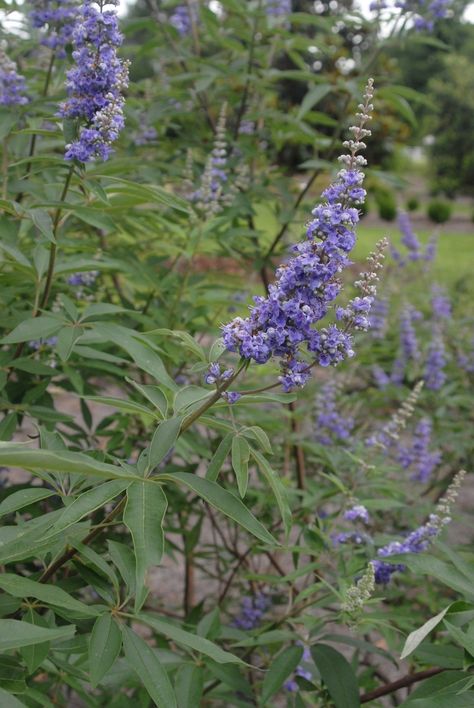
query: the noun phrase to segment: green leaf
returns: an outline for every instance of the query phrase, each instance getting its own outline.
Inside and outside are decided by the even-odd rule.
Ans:
[[[202,668],[193,664],[187,664],[180,667],[176,674],[175,685],[176,696],[179,708],[188,708],[201,705],[201,701],[203,693],[204,683],[204,673]]]
[[[136,588],[135,607],[136,611],[142,604],[146,595],[144,583],[147,570],[154,565],[159,565],[164,551],[164,543],[163,522],[167,506],[167,498],[159,485],[147,485],[142,482],[136,482],[127,489],[127,500],[123,520],[130,532],[132,537],[136,562]]]
[[[123,643],[125,656],[130,667],[135,671],[143,685],[158,708],[177,708],[176,698],[171,683],[165,670],[161,664],[156,653],[142,638],[137,635],[128,627],[124,625],[123,630]]]
[[[45,236],[47,240],[51,242],[55,242],[55,238],[53,230],[53,223],[51,218],[49,214],[46,210],[39,208],[27,210],[28,215],[30,216],[33,222],[40,232]]]
[[[392,562],[392,557],[394,562],[402,562],[416,573],[422,574],[431,575],[442,582],[449,587],[464,595],[466,599],[470,600],[474,599],[474,587],[464,574],[459,571],[451,564],[434,557],[427,554],[421,554],[417,555],[411,554],[400,556],[398,561],[396,556],[391,556],[386,558],[387,562]]]
[[[168,402],[165,395],[159,387],[152,385],[142,385],[126,377],[126,381],[129,383],[154,405],[160,413],[160,417],[164,418],[166,415],[168,406]]]
[[[419,628],[410,633],[405,643],[400,659],[402,660],[409,656],[428,635],[439,623],[450,609],[451,605],[449,606],[426,622]]]
[[[266,459],[257,451],[252,448],[251,453],[258,465],[262,473],[273,492],[282,520],[287,537],[291,529],[292,516],[290,507],[288,502],[286,490],[280,479],[271,467]]]
[[[135,337],[136,333],[128,328],[106,322],[95,323],[95,329],[102,335],[114,344],[124,349],[132,358],[137,366],[154,378],[163,385],[174,391],[177,389],[176,383],[169,375],[160,357],[151,348],[140,341]]]
[[[140,613],[134,619],[143,623],[154,629],[155,631],[189,650],[190,649],[205,655],[217,662],[223,664],[227,663],[244,664],[242,660],[233,654],[223,650],[217,645],[206,638],[189,632],[173,624],[167,620],[149,613]]]
[[[154,469],[166,456],[174,446],[179,434],[182,422],[182,417],[175,417],[163,421],[158,427],[153,435],[149,450],[148,470]]]
[[[161,474],[156,479],[167,481],[178,484],[184,484],[207,502],[227,516],[235,521],[252,534],[265,543],[277,544],[276,540],[264,527],[244,505],[238,498],[217,484],[206,479],[201,478],[194,474],[182,472],[177,472],[173,474]]]
[[[297,115],[297,120],[301,120],[306,114],[309,111],[327,95],[334,88],[329,84],[320,84],[309,90],[303,99]]]
[[[9,514],[56,494],[55,492],[44,488],[32,487],[33,488],[19,490],[10,495],[0,503],[0,517],[4,515]]]
[[[137,478],[127,473],[119,467],[100,462],[85,454],[67,451],[54,451],[42,449],[30,449],[21,444],[13,444],[0,442],[0,465],[18,467],[32,471],[43,470],[65,474],[70,473],[110,479],[119,479],[133,481]]]
[[[444,624],[448,630],[452,638],[472,656],[474,657],[474,636],[471,634],[467,634],[457,627],[444,619]]]
[[[18,343],[32,340],[43,339],[52,335],[59,331],[63,325],[62,320],[48,316],[42,316],[35,318],[29,318],[24,320],[8,335],[1,340],[2,344]]]
[[[112,666],[121,650],[122,642],[122,635],[119,627],[110,614],[104,614],[97,618],[92,631],[89,647],[89,655],[90,677],[92,686],[95,687],[99,684],[102,678]]]
[[[250,454],[250,447],[247,441],[243,438],[237,435],[232,439],[232,450],[231,455],[232,463],[232,467],[236,476],[239,493],[242,498],[245,497],[248,484],[248,480],[249,474],[248,469],[248,465]]]
[[[70,639],[75,635],[75,625],[68,625],[52,629],[36,626],[26,622],[10,619],[0,619],[0,651],[5,651],[48,641],[62,641]]]
[[[22,598],[33,597],[48,605],[59,607],[69,610],[83,616],[97,616],[98,610],[83,603],[75,599],[70,595],[59,587],[54,585],[48,585],[11,573],[4,573],[0,575],[0,588],[9,594],[15,597]]]
[[[112,500],[125,490],[130,485],[130,481],[112,480],[90,489],[76,497],[72,503],[65,508],[58,520],[51,529],[51,533],[53,534],[66,529]]]
[[[336,707],[337,708],[359,708],[360,704],[359,695],[359,691],[357,679],[351,666],[343,655],[329,645],[321,644],[316,644],[311,648],[311,652],[313,659],[325,685]]]
[[[228,433],[221,441],[210,462],[206,474],[206,479],[214,482],[217,478],[220,470],[231,449],[233,438],[233,433]]]
[[[26,704],[22,702],[17,698],[0,687],[0,705],[4,708],[27,708]]]
[[[36,671],[47,656],[50,650],[50,642],[44,642],[20,648],[20,653],[28,668],[29,673],[31,674]],[[44,627],[48,626],[45,618],[41,615],[29,608],[24,617],[23,620],[33,625]]]
[[[166,191],[155,185],[149,185],[141,184],[120,178],[108,175],[104,176],[100,175],[96,175],[96,177],[103,177],[108,180],[118,184],[118,187],[112,186],[107,186],[107,193],[120,192],[133,195],[139,197],[144,202],[156,202],[170,207],[181,212],[188,214],[190,212],[188,203],[184,200]],[[121,190],[118,188],[123,185]]]
[[[303,647],[293,646],[281,652],[272,662],[264,678],[262,689],[262,706],[283,686],[285,681],[292,673],[300,662],[303,651]]]
[[[131,413],[142,416],[144,415],[156,418],[156,414],[154,411],[143,405],[131,400],[105,396],[82,396],[87,400],[95,401],[104,405],[113,407],[120,411]]]

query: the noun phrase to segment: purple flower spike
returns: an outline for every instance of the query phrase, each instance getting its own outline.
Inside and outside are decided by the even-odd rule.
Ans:
[[[304,345],[313,362],[324,366],[334,365],[354,355],[352,337],[348,330],[352,328],[365,329],[369,326],[368,315],[375,291],[369,277],[361,281],[362,296],[351,301],[347,308],[338,308],[337,319],[346,321],[340,329],[335,323],[319,330],[314,327],[329,312],[341,288],[337,275],[350,264],[348,255],[356,243],[355,228],[359,218],[358,206],[364,202],[366,193],[362,186],[364,175],[360,169],[367,161],[357,153],[366,146],[363,140],[370,132],[364,127],[372,112],[373,87],[370,80],[364,95],[365,102],[359,106],[358,125],[351,128],[354,138],[343,143],[350,153],[340,157],[343,166],[336,181],[323,192],[324,201],[313,210],[313,218],[307,228],[307,239],[292,247],[292,257],[277,269],[275,283],[270,285],[267,297],[254,297],[255,304],[247,318],[237,317],[223,327],[223,339],[228,350],[237,352],[246,359],[252,359],[260,365],[274,357],[279,360],[281,371],[280,381],[285,391],[304,386],[310,377],[309,366],[300,354]]]
[[[72,55],[77,65],[67,73],[68,100],[60,106],[59,116],[70,119],[81,118],[85,124],[80,129],[79,138],[67,145],[65,159],[88,162],[99,158],[106,161],[112,151],[112,145],[117,139],[124,125],[123,109],[124,99],[122,94],[128,85],[128,64],[117,57],[116,47],[122,43],[122,36],[118,28],[118,19],[115,9],[111,10],[97,9],[91,0],[85,0],[76,20],[72,35],[74,50]],[[104,6],[118,4],[118,0],[109,0]]]

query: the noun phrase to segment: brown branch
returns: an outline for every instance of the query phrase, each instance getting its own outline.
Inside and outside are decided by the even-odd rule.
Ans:
[[[438,667],[437,667],[407,675],[397,680],[379,687],[371,691],[360,696],[360,700],[361,704],[369,702],[376,699],[393,693],[398,690],[412,685],[413,684],[436,675],[445,671],[446,669]]]

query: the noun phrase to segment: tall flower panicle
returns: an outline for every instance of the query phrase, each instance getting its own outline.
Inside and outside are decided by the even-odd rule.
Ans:
[[[277,17],[285,17],[292,12],[292,0],[266,0],[265,7],[267,15]]]
[[[395,412],[391,417],[388,422],[366,440],[367,445],[386,449],[398,442],[400,433],[406,426],[407,422],[414,412],[416,404],[423,388],[423,381],[419,381],[412,390],[407,398]]]
[[[417,528],[401,541],[394,541],[379,549],[377,553],[378,558],[372,561],[374,569],[376,584],[387,584],[395,571],[402,571],[406,568],[402,563],[388,563],[380,559],[394,555],[418,553],[425,551],[429,545],[440,533],[446,524],[451,522],[451,509],[457,498],[459,489],[466,474],[463,470],[457,473],[446,492],[437,505],[434,513],[429,516],[428,522]]]
[[[170,16],[169,20],[170,22],[182,37],[191,34],[193,22],[197,22],[197,8],[194,1],[193,1],[188,4],[177,5]]]
[[[457,359],[459,367],[467,373],[474,373],[474,337],[470,343],[470,348],[468,351],[460,352]]]
[[[438,244],[438,234],[435,233],[431,235],[425,249],[424,257],[425,261],[430,262],[434,261],[436,257]]]
[[[117,55],[116,48],[122,43],[122,36],[118,28],[118,19],[115,9],[105,10],[104,6],[118,4],[119,0],[110,0],[96,8],[92,0],[85,0],[73,29],[74,58],[76,66],[68,72],[67,79],[68,99],[60,106],[60,115],[65,118],[82,119],[85,124],[80,128],[78,138],[66,147],[65,159],[86,162],[99,158],[106,160],[112,152],[112,145],[124,126],[123,107],[124,103],[123,92],[128,85],[128,63],[121,60]]]
[[[362,139],[371,133],[364,127],[370,119],[372,110],[373,84],[372,79],[367,84],[363,104],[359,105],[358,124],[352,127],[353,138],[343,144],[350,152],[339,158],[343,165],[336,181],[323,192],[324,201],[313,210],[313,220],[308,224],[305,240],[293,246],[291,258],[276,270],[276,282],[270,285],[267,297],[254,297],[255,304],[247,318],[237,317],[222,328],[225,346],[231,351],[238,351],[242,357],[263,364],[274,356],[279,360],[281,371],[280,381],[285,391],[305,384],[310,376],[310,366],[302,359],[301,350],[304,345],[313,362],[325,366],[334,365],[354,354],[352,337],[349,330],[355,327],[365,328],[368,324],[367,316],[373,299],[373,293],[356,298],[348,306],[348,313],[339,313],[345,321],[343,329],[334,324],[317,330],[315,326],[328,312],[341,289],[338,275],[350,263],[348,255],[356,242],[355,227],[359,219],[358,205],[364,202],[366,193],[362,186],[364,175],[360,168],[366,164],[366,159],[356,153],[366,146]],[[373,285],[372,279],[363,279],[365,286]]]
[[[26,82],[24,77],[17,72],[17,64],[6,55],[4,44],[0,42],[0,105],[5,106],[23,105],[29,102],[26,93]]]
[[[364,606],[373,594],[375,587],[375,569],[373,563],[369,563],[367,569],[357,582],[347,590],[341,608],[345,612],[353,616],[358,616],[362,611]]]
[[[404,469],[412,471],[411,478],[416,481],[426,483],[441,460],[441,452],[438,450],[431,450],[432,424],[429,418],[424,417],[419,422],[415,428],[410,444],[400,443],[396,451],[396,459],[401,464]]]
[[[315,406],[316,408],[316,440],[323,445],[330,445],[337,441],[347,441],[350,437],[354,424],[354,419],[351,417],[344,417],[338,409],[337,398],[341,390],[340,384],[334,380],[330,380],[322,386],[316,398]]]
[[[444,370],[446,363],[446,353],[443,338],[438,326],[435,329],[428,349],[424,375],[425,382],[428,389],[437,391],[441,389],[446,380],[446,374]]]
[[[422,246],[418,238],[414,232],[409,218],[406,213],[401,213],[398,218],[398,222],[402,237],[401,241],[407,250],[409,260],[415,261],[420,260],[423,258]]]
[[[77,0],[29,0],[34,9],[29,13],[34,28],[43,30],[43,35],[41,40],[41,44],[48,47],[54,51],[58,57],[62,58],[66,57],[65,46],[72,42],[74,25],[79,9]]]
[[[400,321],[400,342],[401,350],[405,363],[412,360],[417,361],[420,357],[420,353],[416,334],[414,324],[421,316],[419,312],[410,306],[406,306],[401,310]]]
[[[378,339],[383,339],[387,331],[388,326],[389,306],[389,299],[386,297],[376,297],[372,306],[370,318],[371,327],[370,332],[373,338]]]
[[[403,14],[412,17],[413,21],[413,25],[416,31],[432,31],[437,20],[448,17],[452,0],[373,0],[369,6],[370,10],[377,12],[393,7],[400,9]]]
[[[445,291],[439,285],[435,284],[432,287],[431,306],[433,315],[437,320],[450,319],[452,314],[451,303]]]
[[[193,196],[198,208],[209,213],[215,214],[222,210],[223,196],[223,189],[228,177],[226,172],[227,158],[226,121],[227,104],[224,103],[221,109],[218,121],[216,127],[213,149],[208,159],[202,176],[200,188]]]
[[[366,524],[370,524],[370,517],[368,511],[366,507],[360,504],[355,504],[344,512],[343,517],[346,520],[353,521],[357,521],[359,520]]]

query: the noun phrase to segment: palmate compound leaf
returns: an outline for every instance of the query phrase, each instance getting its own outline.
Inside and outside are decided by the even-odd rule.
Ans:
[[[177,708],[176,698],[170,681],[166,671],[160,662],[156,652],[139,636],[131,629],[124,625],[122,629],[123,635],[123,644],[125,656],[127,662],[137,675],[152,699],[158,708]]]
[[[69,611],[74,615],[94,617],[98,615],[98,610],[79,601],[74,598],[58,586],[48,585],[40,583],[13,573],[4,573],[0,575],[0,588],[7,593],[15,597],[22,598],[32,597],[47,605],[55,607],[59,607]]]
[[[167,507],[167,499],[161,487],[157,484],[147,484],[142,481],[137,481],[128,488],[126,505],[123,517],[123,521],[131,533],[134,549],[136,564],[136,581],[135,608],[136,612],[142,605],[146,596],[145,578],[147,570],[154,565],[159,565],[163,554],[164,544],[163,522]]]
[[[0,442],[0,466],[19,467],[31,471],[40,470],[65,474],[80,474],[108,480],[117,479],[133,481],[136,477],[126,472],[119,467],[106,463],[101,462],[83,453],[76,452],[28,448],[25,444],[17,444]]]

